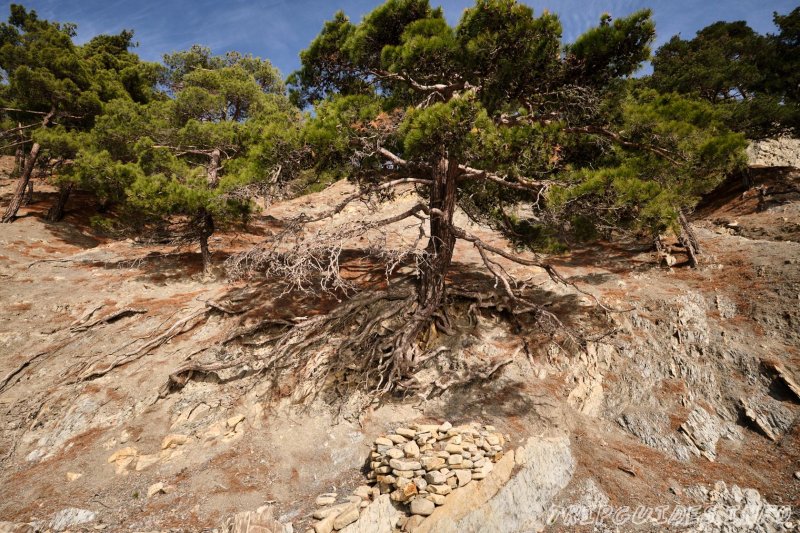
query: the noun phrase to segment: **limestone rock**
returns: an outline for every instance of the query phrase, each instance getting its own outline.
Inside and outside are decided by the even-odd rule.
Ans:
[[[334,528],[334,522],[341,512],[340,511],[330,514],[326,517],[312,526],[315,533],[331,533]]]
[[[318,506],[325,506],[334,504],[338,495],[337,493],[327,493],[320,495],[316,498],[315,503]]]
[[[172,434],[165,437],[162,442],[161,448],[163,450],[175,448],[184,444],[188,441],[189,437],[187,435],[177,434]]]
[[[388,446],[390,447],[394,445],[392,441],[387,438],[383,437],[377,437],[374,442],[376,446]]]
[[[458,481],[458,487],[462,487],[466,485],[472,481],[472,472],[468,470],[457,470],[456,473],[456,477]]]
[[[87,510],[76,508],[65,508],[54,515],[49,526],[53,531],[63,531],[95,520],[96,516],[94,512]]]
[[[462,451],[462,447],[458,444],[449,444],[445,447],[445,451],[451,454],[460,454]]]
[[[392,504],[388,495],[380,495],[362,511],[358,520],[342,529],[341,533],[391,533],[400,518],[401,514]]]
[[[403,502],[407,502],[411,500],[418,492],[417,486],[413,483],[409,483],[401,488],[399,488],[391,493],[391,499],[394,501]]]
[[[408,428],[401,427],[401,428],[396,428],[395,433],[401,436],[405,437],[409,439],[414,439],[416,436],[416,431],[413,430]]]
[[[152,497],[157,494],[161,493],[165,493],[165,487],[163,482],[158,482],[148,487],[147,494],[148,498]]]
[[[331,507],[327,507],[317,510],[312,514],[313,518],[318,520],[322,520],[332,515],[337,515],[343,511],[351,505],[351,503],[343,503]]]
[[[774,505],[765,500],[757,490],[733,485],[729,488],[724,482],[720,481],[710,491],[704,487],[690,487],[687,492],[702,495],[704,502],[711,505],[703,505],[703,511],[697,518],[692,528],[686,531],[693,533],[698,533],[711,531],[736,532],[768,532],[787,531],[791,529],[786,526],[792,516],[791,507],[784,505]]]
[[[757,141],[752,141],[748,146],[746,150],[748,162],[751,166],[760,166],[775,167],[792,166],[796,168],[800,168],[800,139],[796,139],[789,137],[780,137],[776,138],[768,139]]]
[[[741,403],[744,409],[745,416],[750,420],[773,441],[778,441],[783,433],[791,426],[794,418],[791,411],[785,407],[780,402],[764,395],[759,397],[752,397],[745,399],[741,399]]]
[[[429,485],[426,490],[432,494],[436,494],[444,496],[453,492],[449,485],[445,484],[443,485]]]
[[[409,441],[403,448],[403,452],[406,457],[415,459],[420,457],[420,451],[419,447],[415,441]]]
[[[245,420],[245,415],[241,414],[237,414],[232,416],[227,419],[226,424],[229,429],[235,429],[238,424]]]
[[[434,511],[436,506],[433,502],[425,498],[415,498],[411,503],[411,513],[415,515],[427,516],[431,515]]]
[[[84,475],[81,473],[67,472],[66,476],[69,482],[75,481]]]
[[[392,459],[400,459],[404,457],[405,456],[404,452],[397,448],[390,448],[390,449],[386,451],[386,456],[390,457]]]
[[[462,463],[463,461],[463,456],[459,455],[452,455],[448,458],[447,462],[449,466],[458,465]]]
[[[160,460],[160,455],[156,454],[139,455],[135,467],[136,471],[140,471],[145,469],[150,466],[156,463]]]
[[[403,526],[402,531],[405,532],[411,532],[415,531],[418,526],[424,521],[424,517],[419,515],[413,515],[409,517]]]
[[[525,446],[525,464],[515,476],[511,478],[515,463],[514,452],[510,451],[496,464],[494,469],[481,483],[472,483],[458,490],[457,496],[450,496],[446,505],[439,507],[420,526],[414,533],[458,533],[492,531],[514,532],[539,531],[544,525],[551,500],[569,483],[576,464],[571,454],[569,439],[564,437],[553,439],[531,438]]]
[[[695,447],[699,453],[711,461],[714,461],[716,457],[716,444],[721,435],[720,422],[710,415],[705,409],[698,407],[691,412],[680,428],[691,445]]]
[[[134,466],[137,459],[138,452],[136,448],[131,447],[127,447],[116,451],[108,458],[107,463],[116,465],[116,473],[119,474],[123,473],[130,467]]]
[[[236,514],[233,520],[229,520],[222,528],[221,533],[294,533],[294,529],[291,523],[283,523],[273,517],[273,512],[271,506],[262,506],[258,510],[249,512],[243,512]],[[314,530],[310,528],[309,532],[313,533]],[[220,531],[215,528],[215,532]]]
[[[439,506],[444,504],[446,500],[446,497],[442,495],[434,494],[427,494],[429,495],[424,496],[435,504],[435,505]]]
[[[445,466],[446,462],[444,458],[438,457],[424,457],[421,459],[421,463],[424,469],[428,471],[437,470]]]
[[[353,494],[365,500],[369,500],[372,493],[372,488],[367,485],[361,485],[354,489]]]
[[[389,463],[392,469],[400,471],[412,471],[422,468],[421,462],[399,459],[392,459]]]
[[[358,520],[359,516],[359,508],[355,505],[351,505],[335,517],[333,524],[333,528],[338,531],[342,529],[346,526]]]
[[[444,473],[438,471],[434,471],[426,474],[425,479],[427,483],[432,484],[445,484],[447,477]]]
[[[777,375],[795,396],[800,401],[800,384],[798,384],[798,380],[794,377],[793,373],[788,370],[782,363],[773,361],[764,361],[765,365],[773,370]]]

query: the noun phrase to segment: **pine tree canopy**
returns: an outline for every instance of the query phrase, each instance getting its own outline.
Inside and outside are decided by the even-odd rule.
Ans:
[[[649,56],[655,28],[647,10],[613,21],[607,16],[573,43],[562,44],[560,19],[553,13],[534,14],[532,8],[511,0],[478,0],[453,28],[447,24],[442,12],[422,0],[388,0],[355,25],[339,12],[301,55],[302,67],[288,79],[295,102],[317,102],[317,114],[308,126],[317,145],[318,168],[345,165],[349,176],[379,176],[387,158],[403,163],[410,175],[432,168],[443,154],[463,167],[459,180],[459,201],[470,214],[518,234],[510,207],[516,202],[534,202],[542,209],[533,234],[546,238],[528,244],[547,245],[559,240],[628,228],[656,233],[675,223],[679,210],[690,206],[741,162],[742,137],[724,128],[724,113],[704,103],[646,90],[630,77]],[[352,157],[356,140],[372,145],[358,148],[359,158]]]

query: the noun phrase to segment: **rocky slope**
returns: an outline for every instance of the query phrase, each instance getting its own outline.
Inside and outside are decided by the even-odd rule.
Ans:
[[[800,219],[799,171],[763,167],[728,183],[700,207],[693,223],[703,248],[701,268],[688,270],[677,247],[673,268],[663,267],[649,250],[626,242],[600,243],[553,259],[558,269],[581,289],[554,284],[544,272],[516,267],[516,273],[537,287],[539,300],[588,341],[585,351],[569,350],[541,331],[516,332],[498,318],[483,314],[456,358],[418,377],[433,382],[473,367],[500,368],[487,379],[457,384],[436,395],[395,399],[361,409],[363,399],[297,401],[310,396],[303,382],[272,382],[266,351],[224,342],[232,333],[266,316],[286,320],[328,312],[337,302],[314,296],[286,294],[273,282],[246,283],[201,280],[197,255],[188,250],[105,239],[88,226],[90,207],[78,201],[63,223],[46,224],[41,217],[55,193],[39,186],[33,203],[14,224],[0,226],[0,450],[0,531],[72,530],[145,531],[304,531],[313,525],[318,495],[325,493],[349,494],[365,483],[374,439],[413,424],[484,423],[508,438],[505,454],[485,477],[456,488],[427,518],[413,520],[414,531],[777,531],[797,527],[800,498]],[[320,210],[348,192],[346,183],[325,192],[275,205],[245,233],[219,235],[212,240],[217,262],[258,242],[295,212]],[[341,531],[391,531],[394,526],[412,527],[400,502],[373,493],[355,521]],[[480,273],[478,253],[459,243],[451,285],[489,283]],[[343,211],[339,221],[377,216],[368,205]],[[381,209],[383,214],[402,210],[412,199],[402,195]],[[487,228],[472,225],[470,230],[498,245],[504,242]],[[370,271],[356,260],[343,266],[355,275]],[[12,181],[1,180],[0,201],[7,201]]]

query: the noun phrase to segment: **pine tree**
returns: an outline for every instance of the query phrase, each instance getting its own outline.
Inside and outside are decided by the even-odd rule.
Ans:
[[[251,208],[249,195],[242,192],[247,186],[266,179],[277,170],[282,154],[274,147],[282,142],[292,147],[299,139],[300,114],[287,100],[279,73],[268,61],[232,53],[215,57],[208,49],[196,46],[189,50],[166,56],[162,82],[169,88],[170,98],[143,105],[129,103],[112,105],[93,130],[101,156],[116,172],[105,173],[113,180],[120,175],[133,179],[125,188],[126,202],[141,213],[159,219],[181,216],[188,217],[192,231],[200,245],[204,272],[211,268],[211,256],[207,241],[220,223],[244,218]]]
[[[673,92],[704,99],[720,107],[728,116],[726,125],[753,138],[759,138],[792,131],[800,122],[800,99],[798,95],[798,56],[797,21],[800,17],[800,7],[785,16],[774,14],[775,25],[780,29],[778,34],[759,35],[743,21],[727,22],[720,21],[703,28],[690,41],[675,36],[657,50],[653,59],[653,73],[649,81],[650,86],[662,92]]]
[[[386,371],[380,384],[401,384],[428,355],[416,341],[433,324],[447,332],[446,281],[456,239],[470,242],[478,249],[488,272],[496,278],[512,307],[546,316],[540,305],[520,297],[506,274],[492,258],[495,254],[527,266],[541,266],[556,280],[562,279],[546,262],[519,257],[485,242],[453,224],[456,204],[474,215],[493,220],[510,219],[507,206],[525,200],[541,214],[540,234],[555,226],[601,225],[608,219],[596,213],[615,212],[612,229],[646,224],[657,232],[680,217],[681,209],[737,162],[742,147],[741,138],[726,131],[706,108],[681,99],[633,89],[627,79],[647,58],[655,30],[648,10],[615,20],[605,14],[598,25],[570,44],[562,45],[559,18],[548,11],[535,18],[531,8],[512,0],[478,0],[452,28],[440,9],[432,9],[426,0],[388,0],[355,25],[339,12],[301,55],[302,68],[289,78],[295,102],[316,104],[316,117],[309,123],[307,136],[322,168],[337,167],[362,185],[364,194],[387,190],[404,183],[421,185],[421,203],[384,224],[405,218],[427,221],[427,243],[419,267],[416,296],[401,327],[363,347],[364,357]],[[289,258],[293,269],[300,261]],[[393,357],[385,364],[387,350]]]
[[[124,31],[115,36],[99,36],[82,46],[73,44],[76,28],[73,24],[52,22],[40,19],[35,11],[27,11],[23,6],[12,4],[8,22],[0,25],[0,67],[8,75],[8,83],[2,88],[3,122],[11,126],[2,133],[5,138],[18,135],[23,138],[5,147],[17,145],[30,146],[14,195],[2,218],[3,223],[12,221],[21,205],[34,168],[41,157],[46,161],[55,160],[62,171],[64,162],[75,157],[86,132],[92,127],[95,117],[102,112],[104,103],[119,98],[145,101],[152,97],[157,71],[155,65],[140,62],[138,57],[128,51],[132,44],[132,32]],[[59,201],[49,215],[53,219],[59,219],[71,187],[67,182],[62,185]]]

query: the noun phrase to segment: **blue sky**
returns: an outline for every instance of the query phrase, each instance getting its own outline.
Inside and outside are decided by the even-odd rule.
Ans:
[[[140,44],[137,53],[145,59],[158,61],[165,52],[184,49],[196,43],[208,46],[217,54],[233,50],[268,58],[286,75],[299,66],[298,54],[308,44],[337,9],[343,9],[355,22],[381,2],[374,0],[219,0],[15,0],[29,8],[35,9],[43,19],[78,23],[78,41],[82,42],[100,33],[114,33],[126,28],[135,30],[136,39]],[[662,43],[678,32],[685,37],[692,37],[697,30],[716,20],[746,20],[756,30],[763,33],[773,30],[772,11],[785,14],[797,6],[797,0],[527,0],[538,14],[545,8],[560,15],[564,29],[564,39],[570,41],[587,28],[596,25],[603,11],[619,18],[645,6],[653,9],[658,33],[657,42]],[[431,5],[442,5],[449,21],[455,25],[465,8],[473,4],[474,0],[431,0]],[[9,1],[2,1],[2,19],[7,18]]]

